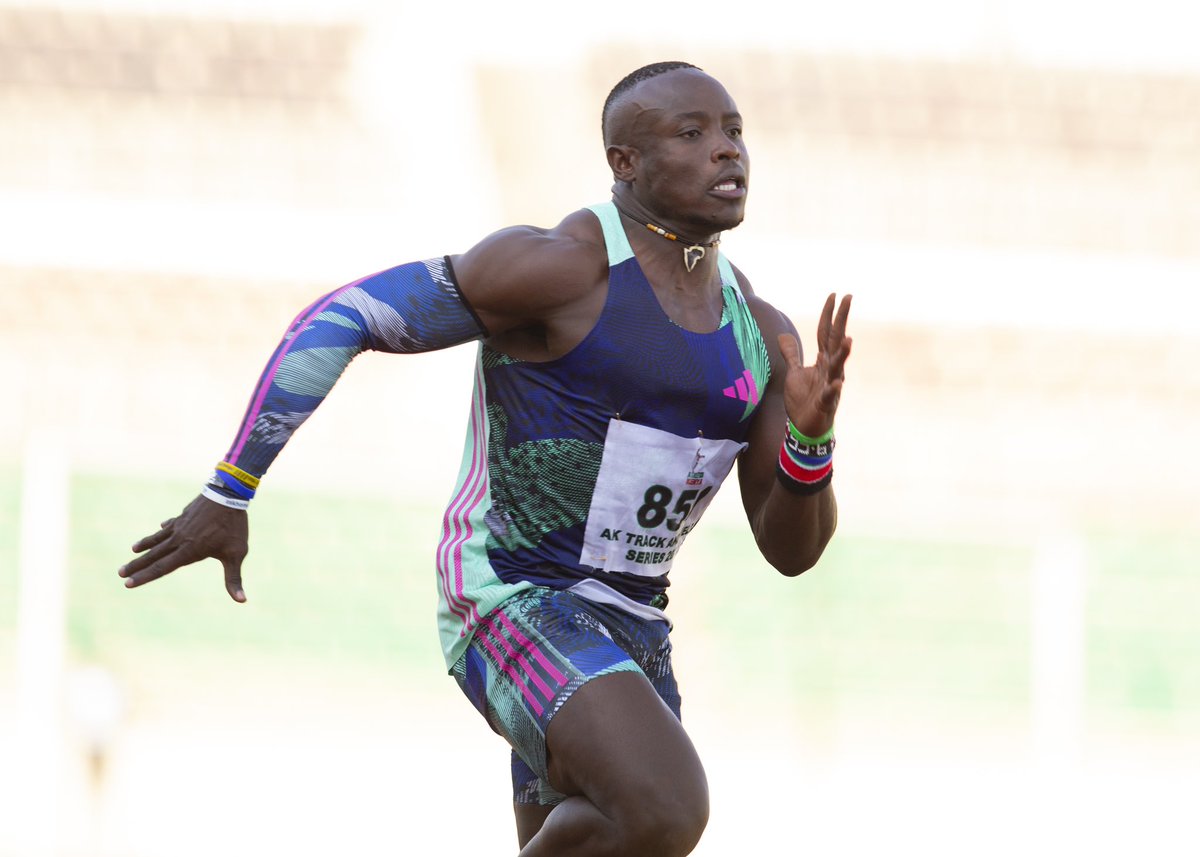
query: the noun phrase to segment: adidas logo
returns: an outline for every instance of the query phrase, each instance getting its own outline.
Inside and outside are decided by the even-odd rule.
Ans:
[[[740,378],[736,380],[732,386],[724,388],[723,394],[727,397],[756,405],[759,400],[758,391],[752,374],[749,370],[745,370]]]

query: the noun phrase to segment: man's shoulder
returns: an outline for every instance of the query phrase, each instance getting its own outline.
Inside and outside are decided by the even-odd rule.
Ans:
[[[564,217],[550,232],[561,237],[603,248],[604,244],[603,232],[597,215],[591,210],[587,208],[582,208],[572,212]]]
[[[590,209],[582,208],[567,214],[556,226],[543,230],[537,230],[543,241],[549,244],[547,258],[558,260],[558,264],[591,272],[598,267],[607,267],[608,256],[603,229],[597,216]]]
[[[585,208],[569,214],[554,226],[513,225],[494,232],[463,254],[451,257],[456,269],[484,269],[490,277],[502,276],[506,269],[515,268],[520,276],[527,276],[534,271],[593,267],[605,258],[603,233],[595,216]]]
[[[451,259],[461,291],[493,332],[542,322],[567,307],[593,298],[596,286],[607,277],[608,258],[599,221],[589,210],[581,209],[567,215],[557,225],[547,228],[526,225],[512,226],[494,233],[467,252]]]
[[[554,226],[544,227],[529,225],[515,225],[502,230],[489,237],[506,241],[523,240],[538,243],[556,242],[566,245],[576,244],[585,246],[577,249],[604,248],[603,230],[596,215],[590,209],[582,208],[568,214]]]
[[[557,268],[566,267],[591,268],[607,259],[602,228],[596,216],[588,209],[580,209],[569,214],[553,227],[525,225],[511,226],[494,233],[478,245],[468,254],[484,258],[492,262],[503,260],[525,267],[529,266]]]

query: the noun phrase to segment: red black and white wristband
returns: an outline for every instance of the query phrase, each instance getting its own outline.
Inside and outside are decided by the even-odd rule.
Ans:
[[[830,484],[832,479],[832,454],[836,444],[833,427],[819,437],[811,437],[800,432],[789,418],[787,424],[787,433],[780,450],[776,472],[778,480],[783,487],[794,494],[807,495],[818,493]]]

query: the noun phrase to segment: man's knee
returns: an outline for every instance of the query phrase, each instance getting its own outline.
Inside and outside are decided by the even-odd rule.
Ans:
[[[702,777],[699,782],[688,784],[677,784],[673,788],[649,795],[632,793],[627,806],[621,808],[614,819],[630,854],[644,854],[659,857],[672,857],[690,854],[700,840],[709,819],[709,806],[707,786]]]
[[[705,773],[696,751],[680,723],[641,674],[622,672],[598,678],[582,686],[551,722],[547,735],[549,783],[561,793],[582,796],[608,821],[603,826],[611,836],[612,854],[669,857],[691,853],[704,830],[708,819],[708,791]]]

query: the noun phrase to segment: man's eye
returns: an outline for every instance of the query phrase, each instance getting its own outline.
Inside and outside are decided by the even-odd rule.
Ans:
[[[733,127],[727,130],[727,134],[731,137],[737,138],[742,136],[742,129],[739,127]]]

